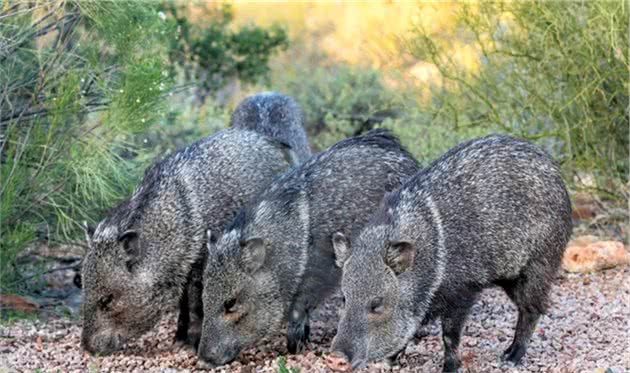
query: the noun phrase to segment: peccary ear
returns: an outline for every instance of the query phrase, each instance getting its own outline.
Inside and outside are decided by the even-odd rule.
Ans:
[[[334,250],[335,258],[335,263],[339,268],[343,268],[345,262],[350,258],[351,254],[351,248],[349,243],[346,237],[340,232],[335,232],[332,237],[332,242]]]
[[[118,237],[118,240],[127,255],[127,266],[129,270],[132,270],[135,265],[139,262],[141,253],[140,248],[138,237],[138,233],[133,230],[127,230]]]
[[[88,246],[91,246],[92,241],[92,237],[94,233],[94,228],[89,225],[88,225],[87,221],[83,221],[82,224],[82,228],[84,231],[87,243],[88,243]]]
[[[388,265],[397,275],[404,272],[413,266],[415,255],[415,248],[411,242],[405,241],[388,241],[387,247],[384,260],[386,265]]]
[[[252,274],[258,270],[263,264],[265,260],[266,254],[264,243],[262,239],[257,237],[246,240],[240,241],[241,251],[241,257],[242,263],[248,272]]]

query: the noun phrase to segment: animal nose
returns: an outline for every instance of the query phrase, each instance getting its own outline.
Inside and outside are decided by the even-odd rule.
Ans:
[[[198,365],[200,365],[199,363],[204,363],[202,364],[201,365],[209,365],[214,366],[215,364],[215,360],[217,357],[219,352],[218,351],[216,347],[210,347],[212,348],[199,349],[198,353],[199,359],[199,361]],[[204,369],[208,369],[210,368],[206,368]]]
[[[333,350],[332,355],[335,360],[333,364],[345,365],[346,366],[351,365],[353,369],[359,369],[365,367],[367,360],[365,354],[359,353],[355,353],[352,343],[337,343],[333,342]]]
[[[330,367],[335,371],[346,371],[350,370],[350,364],[347,356],[339,351],[333,351],[330,355],[326,356],[326,364]]]
[[[211,369],[215,367],[215,362],[213,358],[218,355],[215,347],[207,349],[198,349],[198,356],[197,369]]]
[[[196,367],[198,369],[205,370],[209,370],[214,368],[215,366],[209,362],[200,357],[197,362]]]
[[[233,346],[224,350],[219,346],[213,346],[203,349],[199,349],[198,354],[199,358],[197,366],[201,369],[209,369],[226,364],[235,358],[239,351]]]
[[[338,357],[339,358],[344,360],[349,363],[353,362],[354,355],[353,350],[349,344],[345,343],[341,343],[339,344],[333,345],[333,355]]]
[[[97,354],[107,355],[121,348],[122,343],[121,336],[117,334],[96,334],[98,335],[86,336],[82,337],[81,342],[82,347],[88,352],[92,354]]]

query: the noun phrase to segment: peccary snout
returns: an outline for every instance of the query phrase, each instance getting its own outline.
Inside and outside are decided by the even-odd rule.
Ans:
[[[202,341],[199,347],[197,353],[199,360],[196,366],[201,369],[208,369],[223,365],[235,359],[238,355],[241,348],[235,344],[226,344],[209,346]]]
[[[81,340],[81,344],[82,348],[90,353],[105,355],[110,354],[122,348],[124,341],[121,335],[116,333],[101,333],[90,335],[83,333]]]
[[[361,349],[361,351],[355,351],[352,341],[336,338],[333,341],[331,349],[333,356],[344,359],[351,364],[353,369],[361,369],[365,367],[367,363],[367,349]]]
[[[347,332],[337,333],[332,342],[331,350],[333,354],[344,359],[351,364],[353,369],[359,369],[366,366],[368,359],[368,349],[367,332],[362,318],[351,318],[344,315],[342,319],[338,330]],[[360,313],[353,310],[348,313],[353,314]]]

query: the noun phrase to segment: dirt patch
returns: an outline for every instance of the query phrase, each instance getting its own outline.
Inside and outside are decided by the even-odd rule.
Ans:
[[[503,292],[497,289],[487,290],[475,306],[464,331],[459,353],[466,371],[473,372],[515,371],[522,372],[580,372],[584,371],[623,372],[630,370],[629,338],[627,325],[630,319],[630,271],[628,266],[591,274],[560,274],[552,293],[552,304],[549,314],[543,317],[538,325],[526,356],[521,366],[515,368],[501,362],[499,356],[510,343],[516,318],[516,309]],[[130,371],[175,372],[173,371],[195,371],[196,357],[190,350],[173,346],[174,317],[166,318],[156,330],[129,344],[124,351],[105,357],[95,357],[82,352],[79,347],[80,324],[70,319],[53,317],[45,321],[20,321],[8,326],[3,326],[0,335],[0,372],[3,367],[22,372],[38,369],[45,372]],[[315,315],[312,324],[312,341],[305,353],[287,356],[287,367],[299,368],[303,372],[328,372],[327,355],[337,322],[337,305],[334,300],[324,305]],[[439,324],[433,323],[425,328],[423,338],[410,343],[391,369],[381,363],[371,364],[366,371],[427,372],[440,372],[442,360],[442,347]],[[262,342],[256,347],[243,352],[237,362],[213,370],[217,372],[277,372],[277,357],[287,354],[283,337],[279,336]]]

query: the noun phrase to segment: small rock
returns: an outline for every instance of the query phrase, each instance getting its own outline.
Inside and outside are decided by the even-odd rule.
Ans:
[[[614,241],[598,241],[592,236],[583,236],[569,242],[563,258],[562,265],[566,271],[587,273],[615,267],[621,265],[630,263],[630,256],[622,242]]]

